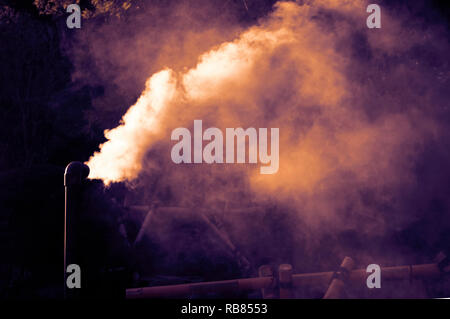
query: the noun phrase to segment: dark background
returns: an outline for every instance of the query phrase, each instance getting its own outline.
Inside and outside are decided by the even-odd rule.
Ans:
[[[104,139],[102,130],[116,126],[126,108],[140,95],[141,87],[126,95],[117,95],[102,121],[94,121],[89,116],[93,99],[104,94],[104,86],[110,85],[99,80],[89,84],[73,79],[74,65],[68,50],[76,44],[76,30],[68,30],[65,25],[66,15],[56,0],[54,6],[49,6],[47,1],[0,1],[0,22],[0,210],[0,298],[61,298],[62,256],[62,224],[64,201],[63,175],[65,166],[73,160],[86,161]],[[136,283],[134,276],[142,263],[142,256],[129,248],[128,241],[117,231],[126,211],[116,202],[125,191],[122,184],[106,191],[99,182],[88,182],[83,193],[85,228],[80,239],[87,265],[87,274],[95,283],[89,286],[89,296],[96,297],[120,296],[123,288]],[[449,208],[438,199],[429,203],[433,213],[395,235],[390,241],[408,251],[413,250],[425,260],[440,250],[449,248],[450,228],[443,229],[431,239],[429,230],[439,226]],[[214,14],[198,18],[206,21],[212,19],[243,26],[250,25],[269,12],[275,1],[247,0],[248,11],[240,0],[217,1],[213,0],[209,2]],[[176,1],[137,1],[129,10],[123,11],[121,5],[123,1],[114,1],[115,5],[106,9],[97,7],[89,1],[81,1],[81,8],[90,10],[91,14],[82,23],[93,25],[111,24],[119,13],[122,19],[131,19],[147,6],[169,9]],[[450,14],[448,1],[383,1],[383,5],[393,10],[407,10],[421,19],[423,25],[434,24],[448,27]],[[450,168],[446,159],[431,148],[427,155],[429,160],[417,171],[425,180],[436,168],[448,183],[441,186],[449,190]],[[235,266],[219,271],[200,269],[201,279],[218,279],[242,275]],[[341,236],[342,243],[358,241],[351,232]],[[436,294],[443,293],[444,288],[434,284]],[[325,247],[319,254],[327,255]],[[93,78],[97,69],[92,65]],[[331,258],[335,265],[339,258]],[[328,242],[326,236],[321,241]]]

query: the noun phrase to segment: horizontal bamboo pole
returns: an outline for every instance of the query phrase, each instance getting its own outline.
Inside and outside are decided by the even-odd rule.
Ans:
[[[195,216],[199,213],[206,214],[221,212],[225,215],[231,215],[254,214],[261,214],[265,212],[264,208],[259,206],[255,206],[240,208],[228,208],[223,210],[212,208],[211,209],[202,207],[194,208],[174,206],[160,206],[155,209],[155,214],[164,214],[170,217],[178,216],[179,215],[189,217]],[[132,210],[142,212],[148,212],[151,208],[150,206],[140,205],[133,205],[127,207]]]
[[[175,285],[134,288],[126,289],[126,298],[130,299],[143,298],[162,298],[185,297],[194,294],[217,293],[265,289],[273,287],[276,280],[274,277],[257,277],[255,278],[250,278],[230,280],[199,283],[194,283]],[[382,280],[393,280],[422,279],[436,277],[442,275],[437,264],[422,264],[420,265],[414,265],[387,267],[381,267],[381,276]],[[292,287],[302,287],[318,285],[325,285],[330,282],[334,272],[322,272],[318,273],[292,274]],[[365,269],[356,269],[349,272],[349,282],[365,284],[368,274]]]
[[[194,294],[202,294],[214,292],[217,293],[223,292],[240,291],[256,290],[264,288],[268,288],[273,285],[274,277],[260,277],[256,278],[251,278],[231,280],[199,283],[149,287],[126,289],[126,298],[130,299],[141,298],[163,298],[188,296]]]

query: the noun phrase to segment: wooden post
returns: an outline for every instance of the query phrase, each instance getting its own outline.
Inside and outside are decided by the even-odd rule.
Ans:
[[[275,295],[274,282],[275,284],[274,273],[272,267],[268,265],[263,265],[259,267],[258,271],[259,277],[268,277],[272,278],[272,286],[267,288],[262,288],[261,291],[263,299],[274,299],[276,294]]]
[[[291,265],[289,264],[281,264],[279,267],[279,295],[280,299],[288,299],[292,298],[293,294],[292,293],[292,274],[293,270]]]
[[[333,278],[330,285],[323,298],[324,299],[338,299],[342,297],[342,292],[345,285],[349,278],[350,273],[354,267],[354,261],[349,257],[345,257],[341,264],[339,270],[334,273],[332,278]]]

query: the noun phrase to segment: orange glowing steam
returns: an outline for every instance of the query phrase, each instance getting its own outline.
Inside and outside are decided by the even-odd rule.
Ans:
[[[120,125],[114,129],[105,131],[105,137],[109,140],[100,146],[100,152],[96,152],[89,160],[87,164],[90,168],[90,173],[89,178],[101,179],[107,184],[114,181],[132,180],[138,176],[142,166],[142,159],[147,149],[151,146],[152,140],[150,137],[158,132],[160,128],[160,124],[159,119],[164,112],[167,105],[173,99],[176,92],[175,85],[171,71],[164,70],[153,75],[146,83],[146,88],[135,104],[131,107],[123,117]]]
[[[217,198],[217,179],[224,181],[236,176],[246,181],[257,200],[270,197],[302,207],[304,216],[334,217],[337,212],[347,210],[351,201],[354,211],[363,212],[367,210],[359,198],[358,190],[377,188],[372,192],[388,199],[395,191],[413,183],[410,161],[422,144],[427,127],[414,128],[413,119],[421,116],[410,112],[382,115],[370,119],[365,108],[375,86],[370,80],[370,71],[359,60],[353,44],[360,38],[357,33],[369,32],[365,24],[367,1],[346,1],[316,0],[300,5],[293,2],[279,2],[271,15],[246,31],[233,41],[224,43],[200,56],[196,66],[183,72],[164,70],[154,75],[148,80],[146,89],[135,105],[130,108],[117,128],[104,132],[107,140],[87,163],[91,170],[90,178],[101,178],[106,183],[136,179],[143,168],[144,155],[157,143],[168,146],[157,154],[163,159],[151,168],[164,164],[164,179],[185,198],[193,198],[202,193],[206,199]],[[278,174],[262,175],[241,165],[173,165],[170,158],[170,133],[174,128],[191,126],[194,119],[202,119],[206,126],[224,129],[228,127],[260,127],[280,129],[280,161]],[[395,31],[368,35],[366,46],[377,45],[374,55],[383,55],[410,45],[409,40],[395,41],[395,34],[401,34],[398,23],[394,23],[386,13],[383,23]],[[331,22],[326,19],[326,9],[338,13],[337,18]],[[386,93],[386,97],[376,95],[377,103],[394,103]],[[360,26],[356,33],[353,22]],[[202,181],[195,184],[196,178]]]

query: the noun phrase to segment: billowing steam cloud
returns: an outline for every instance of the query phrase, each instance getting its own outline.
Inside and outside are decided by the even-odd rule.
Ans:
[[[136,178],[142,167],[142,160],[146,152],[152,143],[153,137],[158,131],[161,125],[160,121],[161,115],[169,102],[172,100],[176,92],[175,84],[172,78],[171,70],[164,70],[152,76],[146,83],[146,89],[138,100],[127,112],[123,117],[122,124],[111,130],[105,131],[105,136],[109,141],[101,145],[101,152],[92,157],[88,163],[91,170],[90,178],[102,178],[107,185],[113,181],[119,181]]]
[[[147,166],[147,153],[155,147],[163,151],[155,153],[166,168],[166,178],[173,187],[187,182],[198,183],[192,193],[201,191],[214,200],[222,190],[217,181],[230,179],[234,175],[248,182],[255,200],[271,198],[286,203],[295,203],[306,219],[325,221],[339,213],[342,221],[351,229],[352,214],[367,216],[383,224],[387,214],[392,221],[403,204],[395,199],[397,195],[415,186],[414,169],[415,159],[426,140],[437,134],[437,125],[426,115],[434,97],[428,94],[429,84],[413,80],[424,71],[407,58],[409,51],[423,42],[423,37],[410,30],[406,37],[400,20],[391,17],[383,10],[383,29],[368,30],[365,22],[367,1],[347,1],[316,0],[303,3],[278,2],[273,13],[233,41],[224,43],[200,56],[198,65],[184,72],[165,70],[151,76],[142,95],[124,116],[119,127],[105,132],[107,140],[87,163],[91,169],[90,177],[103,179],[106,183],[136,179]],[[275,175],[260,175],[257,168],[220,164],[175,166],[170,161],[170,131],[177,127],[191,127],[194,119],[202,119],[206,127],[280,127],[280,169]],[[180,185],[182,196],[188,197],[191,192]],[[199,182],[199,174],[210,176]],[[403,55],[406,60],[399,63]]]

